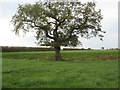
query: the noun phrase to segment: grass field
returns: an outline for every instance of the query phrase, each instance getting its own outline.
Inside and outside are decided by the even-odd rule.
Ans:
[[[61,53],[64,59],[67,60],[81,60],[79,61],[84,60],[110,60],[117,59],[118,57],[118,50],[82,50],[78,51],[61,51]],[[17,59],[32,60],[48,60],[53,58],[54,56],[54,51],[42,51],[40,52],[4,52],[2,56],[3,58],[4,60],[4,58],[7,59]]]
[[[92,50],[88,51],[87,50],[83,51],[63,51],[61,52],[64,59],[69,60],[81,60],[78,62],[73,62],[55,61],[51,61],[47,59],[52,58],[53,58],[54,54],[55,53],[51,51],[47,52],[4,52],[3,55],[3,72],[2,70],[3,76],[3,88],[117,88],[118,86],[118,61],[117,59],[118,55],[118,51],[116,50]]]

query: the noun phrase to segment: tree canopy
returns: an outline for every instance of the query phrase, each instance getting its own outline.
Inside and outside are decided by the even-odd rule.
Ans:
[[[17,35],[21,29],[22,31],[27,32],[34,30],[36,33],[36,38],[39,44],[39,45],[52,46],[57,50],[60,51],[60,46],[76,46],[80,44],[79,38],[84,38],[89,39],[94,37],[98,37],[102,40],[103,35],[101,34],[106,32],[101,30],[101,21],[103,18],[103,16],[101,14],[101,10],[96,10],[96,3],[94,2],[80,3],[82,2],[56,2],[52,3],[48,2],[42,3],[36,2],[38,3],[32,4],[19,5],[17,10],[18,10],[16,14],[13,16],[12,21],[13,25],[15,26],[14,30]]]

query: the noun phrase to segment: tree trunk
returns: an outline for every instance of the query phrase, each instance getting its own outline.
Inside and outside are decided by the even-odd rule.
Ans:
[[[60,46],[54,46],[55,52],[55,60],[58,61],[62,61],[63,60],[60,53]]]

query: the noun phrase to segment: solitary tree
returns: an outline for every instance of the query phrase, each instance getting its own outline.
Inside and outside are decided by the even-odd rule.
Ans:
[[[96,3],[94,2],[83,3],[79,2],[59,2],[49,3],[51,2],[39,3],[38,2],[34,4],[30,4],[20,5],[18,6],[18,10],[16,14],[13,17],[11,21],[15,27],[13,31],[15,31],[16,34],[19,34],[20,30],[25,31],[23,32],[28,32],[32,30],[34,30],[36,33],[36,38],[38,42],[40,45],[53,46],[55,50],[56,55],[55,56],[55,60],[62,60],[62,58],[60,54],[60,46],[76,46],[80,44],[79,38],[83,37],[84,38],[89,39],[93,37],[98,37],[102,40],[103,35],[100,33],[104,33],[105,32],[101,30],[101,21],[102,19],[101,10],[96,10]]]

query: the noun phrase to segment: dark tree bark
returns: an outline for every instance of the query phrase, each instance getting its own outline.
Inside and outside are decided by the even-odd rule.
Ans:
[[[62,61],[63,60],[60,53],[60,46],[54,46],[55,52],[55,60],[58,61]]]

